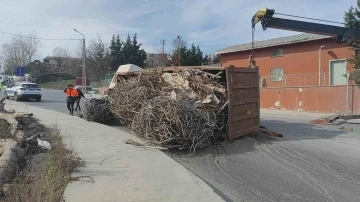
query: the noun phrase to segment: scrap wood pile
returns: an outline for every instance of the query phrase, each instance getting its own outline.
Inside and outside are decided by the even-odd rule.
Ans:
[[[212,138],[217,138],[217,132],[226,128],[227,121],[226,116],[227,94],[225,84],[221,84],[218,79],[225,76],[225,72],[221,71],[215,75],[196,69],[186,69],[169,72],[164,71],[160,69],[143,70],[135,75],[121,77],[119,82],[114,88],[110,90],[107,97],[109,109],[119,122],[130,127],[136,135],[144,139],[149,143],[169,148],[190,148],[193,152],[197,148],[201,148],[209,145]]]
[[[109,106],[109,102],[107,99],[101,98],[103,99],[91,99],[89,100],[85,99],[84,101],[83,114],[82,113],[83,118],[89,121],[101,123],[110,125],[119,123],[118,121],[110,110]]]

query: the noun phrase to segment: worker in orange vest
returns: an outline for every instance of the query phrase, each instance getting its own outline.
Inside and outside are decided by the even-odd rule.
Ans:
[[[74,89],[72,84],[69,84],[65,90],[64,88],[64,93],[66,94],[67,98],[66,103],[67,101],[67,107],[70,112],[69,116],[70,115],[73,115],[75,101],[78,96],[78,91],[75,89]]]

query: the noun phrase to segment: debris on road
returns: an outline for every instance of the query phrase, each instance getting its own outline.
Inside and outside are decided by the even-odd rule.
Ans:
[[[101,123],[111,125],[109,124],[113,124],[117,123],[117,121],[110,110],[109,105],[109,101],[106,99],[99,99],[94,98],[90,99],[85,99],[84,102],[83,113],[81,114],[83,118],[89,121]]]
[[[211,138],[218,138],[217,132],[227,128],[227,107],[228,102],[227,98],[226,81],[222,83],[221,80],[223,71],[218,71],[215,75],[198,69],[182,69],[166,72],[161,68],[146,70],[120,77],[117,85],[110,90],[103,102],[99,100],[86,103],[88,109],[95,109],[93,110],[84,110],[83,114],[84,118],[88,120],[96,114],[100,117],[107,117],[104,102],[117,120],[124,125],[130,127],[135,134],[143,139],[148,143],[168,148],[189,148],[194,152],[196,148],[202,148],[211,144]]]
[[[339,128],[339,129],[347,131],[353,131],[353,128],[348,128],[343,126]]]
[[[275,132],[269,130],[265,127],[264,126],[260,126],[260,129],[261,133],[262,133],[269,136],[274,137],[283,137],[283,134]]]

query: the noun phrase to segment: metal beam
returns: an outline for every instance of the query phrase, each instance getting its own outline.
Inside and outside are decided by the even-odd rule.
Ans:
[[[340,42],[344,42],[347,40],[356,39],[360,39],[360,30],[358,29],[342,27],[330,25],[314,23],[310,22],[299,21],[295,20],[278,18],[273,17],[269,19],[263,19],[261,23],[264,30],[269,27],[270,28],[285,30],[303,32],[307,33],[323,35],[337,37]]]

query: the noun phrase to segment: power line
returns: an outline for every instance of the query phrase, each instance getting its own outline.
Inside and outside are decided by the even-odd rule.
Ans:
[[[41,38],[26,36],[21,35],[17,34],[8,33],[6,32],[0,31],[0,33],[13,36],[17,36],[22,37],[35,39],[42,40],[50,40],[57,41],[72,40],[83,40],[81,39],[49,39]]]
[[[337,22],[333,21],[324,20],[315,18],[311,18],[299,16],[286,14],[278,13],[275,14],[280,15],[291,17],[301,18],[303,19],[314,20],[319,21],[332,23],[345,25],[344,24],[344,23]]]

